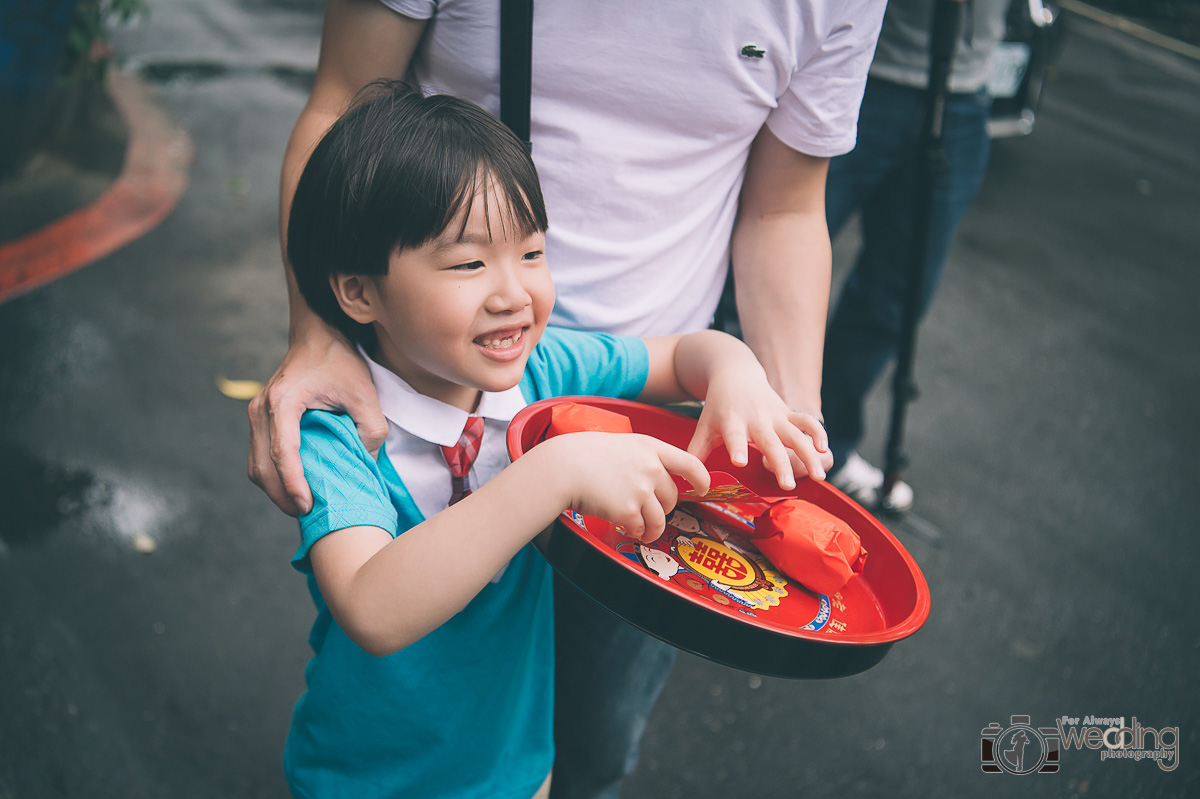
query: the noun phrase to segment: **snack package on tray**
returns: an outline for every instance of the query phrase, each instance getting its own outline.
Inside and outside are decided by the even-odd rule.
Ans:
[[[683,501],[703,501],[708,498],[726,501],[771,502],[770,507],[755,520],[754,545],[784,574],[816,593],[830,595],[836,593],[856,574],[862,573],[867,554],[858,535],[837,517],[809,502],[793,498],[781,499],[760,497],[740,484],[733,476],[723,472],[711,472],[714,487],[721,496],[698,497],[681,478],[675,478]],[[541,438],[545,439],[565,433],[589,431],[632,433],[632,428],[628,418],[620,414],[589,406],[568,403],[553,407],[549,423]]]
[[[540,438],[542,440],[566,433],[595,431],[596,432],[632,433],[632,426],[627,416],[598,408],[572,403],[567,403],[552,407],[548,426]]]
[[[843,521],[810,502],[798,499],[790,499],[775,503],[755,520],[754,545],[782,572],[816,593],[830,595],[840,590],[854,575],[862,573],[867,555],[858,535]]]

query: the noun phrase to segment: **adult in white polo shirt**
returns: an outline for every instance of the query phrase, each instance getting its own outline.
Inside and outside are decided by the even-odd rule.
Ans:
[[[551,221],[546,248],[558,291],[553,324],[627,334],[660,335],[692,331],[710,325],[731,260],[744,337],[763,363],[773,384],[793,408],[819,414],[822,348],[830,278],[830,244],[823,210],[827,159],[854,147],[858,107],[884,9],[884,0],[543,0],[534,12],[531,115],[533,148]],[[309,151],[358,90],[375,79],[411,76],[427,89],[470,98],[495,114],[499,108],[498,0],[329,0],[315,86],[288,144],[281,184],[282,219]],[[664,681],[674,651],[621,623],[580,595],[560,589],[556,608],[559,624],[556,796],[615,796],[620,778],[631,770],[645,718]],[[292,346],[265,391],[251,403],[251,476],[282,509],[294,514],[311,502],[298,457],[298,418],[305,408],[347,409],[369,448],[380,445],[388,433],[367,368],[357,354],[306,307],[288,272]]]

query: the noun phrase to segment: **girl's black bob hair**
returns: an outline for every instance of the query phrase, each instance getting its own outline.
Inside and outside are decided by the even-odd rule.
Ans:
[[[305,166],[296,189],[288,221],[286,253],[300,291],[312,311],[354,341],[369,345],[374,339],[370,326],[355,322],[341,310],[329,282],[334,274],[371,276],[387,274],[390,255],[397,250],[417,248],[440,236],[461,215],[463,225],[480,190],[491,232],[489,189],[499,190],[505,205],[498,213],[500,225],[514,225],[512,233],[527,236],[547,229],[548,221],[536,170],[524,144],[502,123],[475,104],[447,95],[426,96],[402,81],[380,81],[367,86],[319,142]]]

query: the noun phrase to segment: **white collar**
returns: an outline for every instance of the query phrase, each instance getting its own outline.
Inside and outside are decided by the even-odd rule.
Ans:
[[[359,345],[358,350],[368,365],[384,416],[396,426],[421,439],[440,446],[452,446],[458,442],[469,415],[476,415],[507,423],[528,404],[518,385],[501,392],[482,392],[478,408],[473,414],[419,393],[395,373],[372,360]]]

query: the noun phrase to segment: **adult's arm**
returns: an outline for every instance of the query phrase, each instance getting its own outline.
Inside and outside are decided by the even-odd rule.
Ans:
[[[770,382],[792,409],[820,416],[820,392],[823,343],[830,288],[831,252],[824,202],[828,159],[804,154],[785,145],[764,125],[752,145],[732,240],[733,271],[743,338],[764,366]]]
[[[249,477],[285,512],[294,515],[308,511],[312,501],[299,456],[299,420],[305,409],[345,410],[355,421],[362,440],[371,451],[377,450],[386,438],[388,429],[377,400],[368,369],[348,342],[314,314],[299,293],[286,252],[287,221],[296,185],[313,148],[362,87],[379,78],[398,79],[404,77],[424,29],[425,21],[402,17],[375,0],[328,0],[315,84],[291,135],[284,155],[280,188],[280,232],[289,298],[289,349],[276,373],[249,405],[250,429]]]

